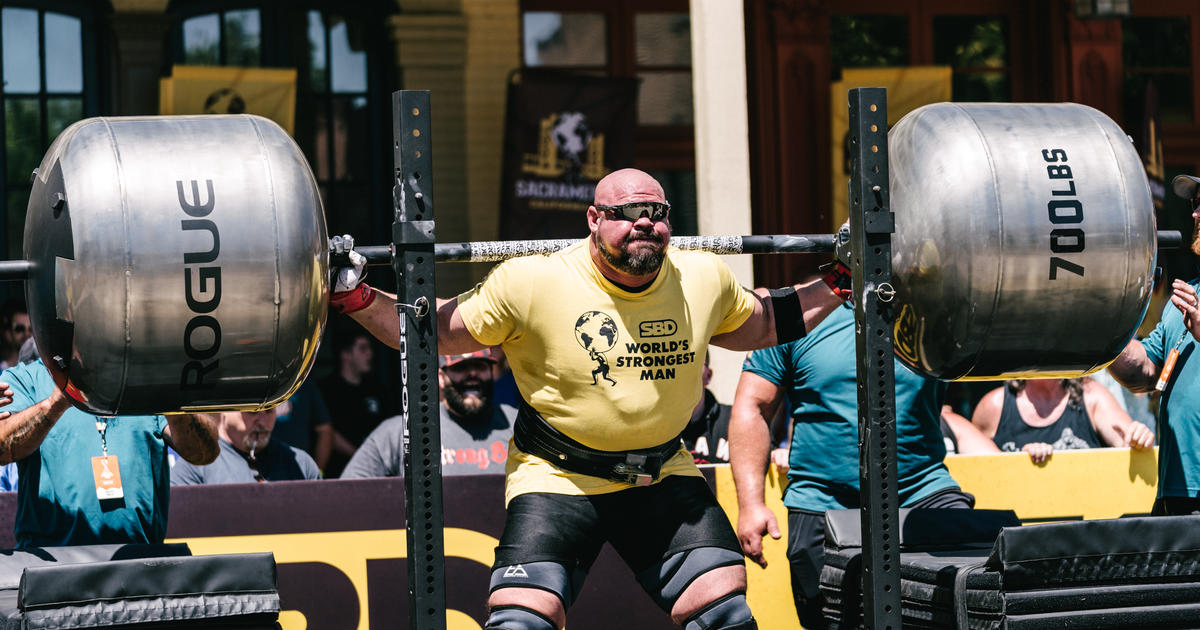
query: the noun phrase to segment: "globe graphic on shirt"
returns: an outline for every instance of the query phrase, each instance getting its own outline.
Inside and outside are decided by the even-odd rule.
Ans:
[[[577,320],[575,327],[576,338],[582,347],[590,352],[604,353],[610,350],[615,346],[618,336],[618,328],[613,319],[606,314],[598,311],[589,311],[582,314]]]

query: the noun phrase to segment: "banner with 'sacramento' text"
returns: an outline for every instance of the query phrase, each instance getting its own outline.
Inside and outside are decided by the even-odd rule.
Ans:
[[[636,122],[637,79],[601,77],[545,71],[524,70],[513,75],[508,86],[505,144],[502,177],[500,239],[514,240],[581,237],[588,233],[584,213],[592,201],[596,183],[609,172],[632,165],[634,156],[634,134]]]

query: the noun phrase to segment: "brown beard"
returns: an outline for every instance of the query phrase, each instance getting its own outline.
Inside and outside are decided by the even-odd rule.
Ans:
[[[632,233],[621,242],[619,254],[615,254],[607,249],[600,240],[598,233],[592,233],[592,241],[607,263],[619,271],[630,275],[641,276],[656,272],[660,268],[665,256],[663,239],[655,233],[630,232]],[[632,251],[629,246],[634,242],[634,236],[646,239],[641,242],[653,242],[658,246],[648,251],[644,250]]]
[[[494,385],[491,380],[477,381],[471,383],[472,388],[478,390],[478,396],[469,399],[462,394],[459,388],[466,384],[451,384],[444,389],[445,403],[453,414],[466,420],[475,420],[483,418],[486,413],[490,412],[490,406]]]
[[[1198,222],[1194,229],[1193,239],[1190,248],[1193,254],[1200,256],[1200,222]]]

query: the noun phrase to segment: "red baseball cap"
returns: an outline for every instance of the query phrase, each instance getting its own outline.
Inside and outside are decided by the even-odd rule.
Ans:
[[[497,359],[493,355],[491,348],[484,348],[484,349],[469,353],[464,354],[444,355],[439,355],[439,368],[443,368],[452,366],[463,361],[474,359],[497,363]]]

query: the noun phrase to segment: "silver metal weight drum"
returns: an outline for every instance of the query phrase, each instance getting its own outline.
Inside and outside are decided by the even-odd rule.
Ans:
[[[896,227],[893,242],[893,277],[899,305],[895,336],[898,353],[917,369],[938,378],[970,380],[1081,375],[1104,367],[1119,354],[1145,316],[1151,294],[1156,257],[1156,226],[1149,189],[1139,157],[1128,136],[1102,113],[1078,104],[941,104],[923,107],[908,114],[888,132],[891,201]]]
[[[34,265],[25,290],[39,352],[58,383],[81,408],[102,415],[198,410],[256,410],[279,404],[299,386],[312,364],[326,318],[328,295],[328,244],[322,207],[314,178],[299,148],[278,125],[262,117],[242,115],[87,119],[70,126],[53,142],[34,179],[24,234],[25,258]]]

